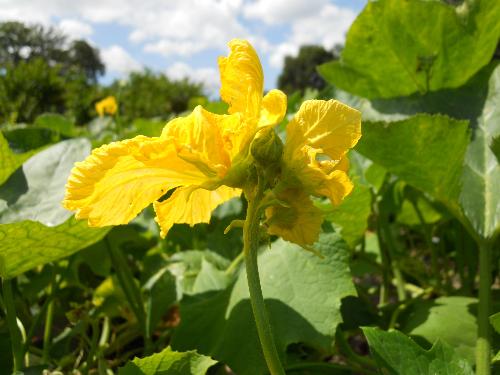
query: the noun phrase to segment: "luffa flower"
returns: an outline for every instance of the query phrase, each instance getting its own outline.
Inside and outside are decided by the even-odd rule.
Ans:
[[[268,232],[300,245],[305,246],[313,244],[319,235],[322,219],[321,211],[311,201],[310,196],[327,197],[334,205],[338,205],[351,191],[353,186],[346,172],[348,168],[347,151],[355,145],[361,136],[361,117],[360,112],[335,100],[310,100],[304,102],[287,127],[281,170],[281,176],[272,193],[282,204],[271,206],[266,209]]]
[[[244,183],[241,176],[248,172],[243,162],[247,160],[249,145],[259,128],[274,125],[282,120],[286,111],[286,96],[278,90],[273,90],[263,97],[263,76],[261,64],[252,46],[247,41],[233,40],[230,44],[230,56],[220,58],[219,63],[222,83],[221,96],[229,105],[229,115],[219,115],[208,112],[199,106],[188,116],[174,119],[167,124],[159,137],[138,136],[134,138],[102,146],[94,150],[86,160],[75,164],[67,183],[63,207],[76,211],[76,218],[87,219],[90,226],[99,226],[127,224],[143,209],[153,202],[162,237],[165,236],[174,223],[186,223],[192,225],[209,221],[212,210],[222,203],[240,194]],[[168,199],[159,201],[171,189],[175,189]]]
[[[95,108],[98,115],[102,117],[106,114],[113,115],[117,112],[118,106],[116,99],[114,96],[108,96],[95,104]]]

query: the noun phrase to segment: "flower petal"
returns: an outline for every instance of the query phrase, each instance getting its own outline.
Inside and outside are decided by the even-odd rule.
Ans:
[[[317,239],[320,232],[323,219],[321,210],[315,207],[308,195],[304,192],[299,190],[292,189],[281,193],[277,196],[280,200],[287,203],[290,207],[278,206],[272,206],[266,209],[265,213],[267,218],[268,230],[269,234],[277,235],[288,241],[295,243],[302,246],[312,245]]]
[[[296,149],[294,153],[284,160],[282,175],[283,184],[284,188],[289,187],[299,188],[312,195],[319,196],[324,196],[330,199],[333,205],[337,205],[353,190],[353,185],[346,172],[349,165],[346,157],[336,161],[329,160],[325,161],[317,161],[316,156],[319,150],[308,146],[304,146],[300,149]]]
[[[241,113],[248,122],[258,122],[263,91],[263,71],[258,57],[254,49],[248,41],[238,39],[234,39],[229,43],[230,53],[227,57],[220,57],[218,61],[222,85],[220,92],[222,99],[229,104],[229,114]]]
[[[267,126],[271,125],[275,125],[282,121],[286,113],[287,105],[287,97],[283,92],[279,90],[273,89],[266,94],[263,99],[261,106],[262,106],[260,114],[259,127]]]
[[[162,139],[172,138],[177,146],[177,150],[180,157],[196,165],[199,169],[203,171],[210,177],[222,177],[230,166],[230,157],[225,147],[225,142],[223,138],[221,130],[226,126],[226,121],[232,124],[234,120],[238,121],[238,116],[219,115],[213,114],[205,110],[201,106],[197,106],[192,113],[185,117],[176,118],[169,122],[164,128],[161,135]]]
[[[185,223],[192,226],[198,223],[209,223],[212,211],[220,204],[234,197],[241,195],[241,190],[227,187],[228,186],[222,186],[212,191],[194,187],[184,187],[176,189],[172,195],[165,201],[154,203],[154,208],[157,216],[155,220],[157,221],[161,229],[160,237],[164,238],[175,223]]]
[[[308,100],[303,103],[293,119],[287,126],[287,143],[285,146],[285,154],[289,153],[298,148],[300,148],[304,145],[309,145],[320,150],[334,160],[339,160],[345,155],[347,151],[355,145],[361,136],[361,116],[360,112],[342,103],[335,100],[324,101],[322,100]]]
[[[71,173],[66,186],[66,194],[62,205],[69,210],[76,210],[76,218],[87,218],[90,226],[100,226],[124,224],[129,222],[143,209],[154,201],[158,199],[170,189],[183,185],[199,185],[208,178],[194,166],[178,157],[175,145],[171,139],[163,140],[159,138],[151,138],[143,136],[139,136],[132,139],[113,143],[94,149],[91,155],[82,162],[76,163]]]

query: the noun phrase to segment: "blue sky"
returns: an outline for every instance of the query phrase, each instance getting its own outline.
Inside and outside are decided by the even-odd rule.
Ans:
[[[301,44],[318,44],[328,48],[343,41],[350,24],[365,5],[366,0],[159,0],[83,0],[79,2],[68,0],[0,0],[0,20],[18,20],[30,23],[36,22],[57,27],[73,38],[84,38],[99,48],[107,69],[103,82],[126,77],[129,72],[147,67],[165,73],[173,78],[188,77],[195,81],[203,82],[211,94],[215,94],[219,86],[217,63],[218,56],[227,54],[227,42],[234,37],[249,39],[259,53],[265,74],[265,87],[269,89],[275,87],[277,77],[281,70],[284,56],[296,54]]]

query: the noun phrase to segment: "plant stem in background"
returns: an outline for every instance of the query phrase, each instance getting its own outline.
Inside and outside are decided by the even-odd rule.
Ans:
[[[8,326],[10,336],[14,362],[13,371],[15,373],[23,368],[23,357],[24,357],[22,340],[21,333],[17,324],[17,320],[15,307],[13,294],[12,289],[12,283],[11,279],[3,279],[2,282],[3,296],[6,313],[6,318]]]
[[[478,318],[478,334],[476,346],[476,375],[491,375],[490,351],[491,351],[489,319],[491,299],[491,290],[490,290],[492,281],[491,274],[491,243],[483,242],[479,247],[479,295]]]
[[[281,364],[274,340],[261,288],[259,275],[257,258],[259,245],[259,230],[261,209],[259,206],[263,196],[263,184],[260,178],[255,194],[251,197],[247,197],[248,201],[247,213],[243,231],[244,252],[248,284],[250,295],[250,299],[256,325],[264,356],[271,375],[286,375]]]
[[[133,276],[128,264],[121,251],[117,249],[110,243],[108,238],[106,237],[107,248],[108,248],[120,285],[133,312],[143,332],[145,344],[144,350],[146,354],[151,350],[151,339],[146,322],[146,316],[140,290],[135,283]]]
[[[54,309],[54,297],[53,299],[54,292],[54,288],[55,280],[53,280],[49,286],[47,292],[49,300],[47,308],[45,323],[44,330],[43,344],[43,348],[42,363],[48,363],[51,343],[51,335],[53,319]]]

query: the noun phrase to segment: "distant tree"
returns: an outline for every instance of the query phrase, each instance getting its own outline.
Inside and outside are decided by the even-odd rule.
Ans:
[[[96,82],[99,75],[103,75],[105,72],[105,67],[100,57],[99,50],[93,47],[83,40],[74,40],[71,44],[67,52],[68,54],[67,64],[78,69],[89,81]]]
[[[45,112],[63,112],[65,109],[65,89],[66,82],[61,78],[59,66],[50,66],[44,59],[38,58],[31,61],[21,61],[17,65],[11,64],[6,67],[0,77],[0,121],[19,122],[32,122],[36,116]]]
[[[121,114],[131,119],[141,117],[146,118],[157,117],[166,118],[172,113],[179,113],[188,109],[188,104],[191,97],[203,95],[203,89],[201,85],[192,83],[187,80],[173,81],[163,74],[155,73],[147,69],[142,72],[134,72],[130,74],[127,80],[116,81],[103,93],[103,97],[109,94],[117,97],[120,107]]]
[[[68,43],[66,36],[54,28],[41,25],[26,25],[20,22],[4,22],[0,24],[0,66],[4,67],[10,64],[16,65],[23,61],[30,61],[40,58],[51,66],[60,65],[62,74],[64,74],[70,70],[76,70],[84,74],[90,82],[96,82],[98,76],[104,74],[105,67],[99,56],[99,51],[83,40],[76,40]]]
[[[305,45],[300,48],[297,57],[287,56],[285,58],[283,71],[278,78],[278,87],[286,93],[291,94],[297,91],[303,93],[306,88],[314,88],[320,90],[326,86],[325,82],[317,72],[316,67],[321,64],[338,58],[340,47],[337,46],[333,51],[328,51],[321,46],[311,45]]]

